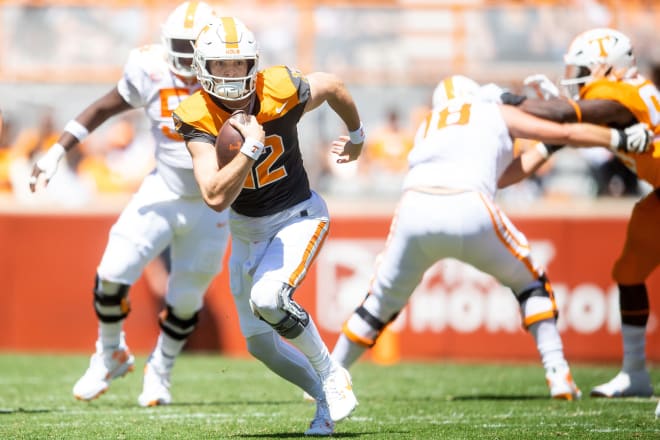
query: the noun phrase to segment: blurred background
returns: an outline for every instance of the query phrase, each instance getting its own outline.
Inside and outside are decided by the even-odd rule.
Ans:
[[[516,91],[525,75],[543,72],[555,81],[563,74],[562,55],[576,34],[591,27],[608,26],[617,28],[632,38],[642,72],[657,78],[660,64],[660,46],[655,35],[660,19],[660,2],[635,0],[507,1],[477,0],[354,0],[350,1],[298,0],[241,0],[210,3],[221,13],[240,16],[256,34],[261,47],[261,67],[283,63],[307,72],[319,70],[337,73],[345,80],[356,99],[369,135],[369,145],[361,163],[342,167],[334,166],[326,147],[344,128],[334,114],[326,110],[308,115],[300,127],[306,163],[315,187],[323,193],[345,197],[396,198],[415,127],[429,105],[431,92],[441,77],[460,72],[482,83],[493,82]],[[0,106],[5,118],[5,133],[0,141],[0,189],[22,202],[31,202],[24,179],[32,160],[53,142],[65,123],[116,83],[131,48],[160,40],[160,25],[178,1],[86,1],[82,0],[0,1]],[[69,160],[70,173],[63,173],[54,180],[49,200],[65,206],[90,204],[96,194],[131,192],[151,165],[146,121],[139,112],[104,124]],[[635,196],[645,189],[603,149],[583,152],[563,151],[535,178],[501,194],[509,202],[549,197]]]
[[[208,2],[224,15],[238,15],[255,33],[261,49],[260,67],[286,63],[305,72],[320,70],[340,74],[353,94],[368,133],[366,151],[357,163],[338,166],[328,152],[331,141],[346,130],[340,120],[327,107],[305,116],[299,127],[305,162],[314,188],[326,196],[336,220],[332,235],[308,284],[324,333],[334,335],[341,320],[364,295],[374,258],[385,237],[417,125],[429,107],[433,88],[445,75],[460,74],[517,91],[526,75],[544,73],[554,81],[563,75],[563,54],[576,34],[594,27],[615,27],[631,37],[641,71],[657,83],[660,76],[660,45],[656,34],[660,24],[660,1],[634,0],[495,1],[491,0],[239,0]],[[131,48],[160,41],[160,24],[179,1],[1,0],[0,5],[0,109],[5,119],[0,148],[0,276],[9,281],[7,316],[9,330],[0,337],[0,348],[89,349],[95,323],[91,305],[91,281],[110,226],[145,174],[153,167],[153,144],[142,111],[129,112],[104,124],[67,158],[44,195],[29,194],[27,180],[34,161],[57,139],[65,123],[116,84]],[[636,199],[650,190],[604,149],[568,150],[560,150],[535,177],[499,193],[500,201],[522,230],[529,234],[543,263],[548,265],[562,304],[568,308],[562,330],[569,333],[567,353],[590,359],[618,359],[616,289],[608,274],[621,245],[630,208]],[[416,319],[399,325],[400,332],[429,332],[447,339],[446,331],[480,338],[481,354],[534,357],[533,347],[518,349],[500,335],[521,332],[514,314],[513,324],[499,326],[491,300],[500,296],[497,285],[477,274],[450,264],[435,269],[435,278],[424,285],[418,298],[432,299],[433,292],[450,302],[453,293],[478,292],[483,309],[474,327],[463,328],[474,308],[457,300],[455,313],[440,324],[429,303],[419,300]],[[27,308],[36,321],[80,309],[80,321],[66,323],[74,335],[85,326],[89,339],[68,343],[17,318]],[[233,321],[228,328],[213,322],[214,342],[200,341],[199,347],[231,349],[241,344]],[[219,321],[231,315],[231,303],[208,296]],[[35,292],[70,291],[69,297],[49,298],[37,306],[29,299]],[[607,339],[584,341],[592,349],[584,352],[571,343],[596,333]],[[152,287],[140,284],[132,292],[138,304]],[[417,354],[453,354],[439,344],[434,351],[422,347]],[[157,329],[149,310],[143,312],[150,333]],[[214,286],[225,293],[225,273]],[[43,282],[32,276],[35,266],[42,271]],[[144,307],[157,308],[151,299],[144,299]],[[515,305],[505,302],[505,309],[516,313]],[[487,332],[500,342],[490,346]],[[141,332],[129,329],[137,340]]]

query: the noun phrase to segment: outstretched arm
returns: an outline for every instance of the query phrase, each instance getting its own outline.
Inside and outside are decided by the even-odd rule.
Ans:
[[[653,135],[644,124],[635,124],[623,130],[614,129],[586,123],[570,123],[560,124],[535,117],[510,106],[502,106],[502,113],[512,136],[521,138],[536,139],[549,144],[568,144],[587,147],[596,146],[606,146],[613,150],[640,153],[646,151],[652,141]],[[500,177],[497,187],[502,188],[518,182],[534,173],[549,157],[548,147],[539,142],[534,148],[524,152],[513,161]]]
[[[109,118],[132,108],[119,93],[117,87],[113,89],[86,108],[74,119],[68,122],[58,140],[34,166],[29,183],[31,192],[36,192],[38,182],[42,179],[46,186],[56,172],[59,162],[69,149],[74,147],[88,135]]]
[[[360,156],[365,139],[364,129],[361,122],[357,108],[350,93],[341,79],[333,74],[322,72],[315,72],[306,76],[309,83],[311,96],[305,107],[305,113],[315,109],[325,102],[329,105],[345,124],[349,132],[349,136],[340,136],[338,140],[333,142],[332,152],[340,156],[337,163],[344,163],[356,160]]]
[[[512,137],[519,138],[536,139],[549,144],[566,144],[589,147],[594,146],[604,146],[616,150],[643,152],[648,146],[651,137],[642,141],[644,145],[631,144],[632,139],[628,137],[627,131],[614,129],[587,123],[568,123],[560,124],[533,116],[515,107],[505,105],[501,107],[503,115]],[[648,134],[642,128],[641,133]]]

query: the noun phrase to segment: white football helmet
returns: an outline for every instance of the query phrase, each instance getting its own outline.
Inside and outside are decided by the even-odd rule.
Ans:
[[[460,75],[453,75],[442,80],[436,87],[433,93],[432,100],[433,109],[444,108],[451,99],[470,99],[476,97],[479,92],[480,88],[478,83],[467,77]]]
[[[196,1],[188,1],[181,4],[173,11],[170,14],[161,28],[161,34],[162,44],[166,49],[171,70],[176,74],[185,78],[194,78],[195,74],[192,68],[193,52],[194,43],[199,33],[206,24],[215,17],[215,13],[211,6],[204,2]]]
[[[595,67],[605,67],[605,75],[614,75],[618,78],[623,78],[631,76],[636,72],[636,63],[630,39],[622,33],[616,30],[608,28],[597,28],[582,33],[574,39],[564,57],[566,69],[564,77],[561,81],[561,85],[568,86],[571,91],[571,95],[575,97],[578,87],[593,80],[592,73]]]
[[[206,92],[225,101],[241,101],[255,92],[259,53],[255,37],[243,22],[234,17],[222,17],[215,20],[202,30],[195,45],[193,64],[198,80]],[[249,65],[247,75],[243,77],[227,77],[211,75],[208,62],[213,60],[229,61],[234,60],[246,60]]]

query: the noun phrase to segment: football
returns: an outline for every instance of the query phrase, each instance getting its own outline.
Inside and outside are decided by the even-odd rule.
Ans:
[[[240,150],[244,141],[243,137],[240,132],[233,127],[228,121],[233,118],[237,119],[242,123],[246,123],[246,113],[241,110],[237,110],[222,125],[217,136],[215,144],[216,156],[219,168],[221,168],[232,160]]]

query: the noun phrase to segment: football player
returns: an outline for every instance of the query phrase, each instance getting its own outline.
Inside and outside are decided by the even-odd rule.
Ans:
[[[170,13],[162,27],[162,43],[136,48],[130,54],[122,75],[115,87],[84,110],[74,119],[67,123],[59,139],[34,166],[30,187],[32,191],[53,176],[62,157],[108,118],[134,108],[143,108],[151,122],[151,130],[156,142],[156,169],[146,177],[111,229],[107,245],[97,270],[93,291],[94,307],[99,322],[95,353],[91,357],[89,368],[73,387],[73,394],[78,399],[87,401],[95,398],[106,391],[111,381],[134,369],[134,357],[128,349],[122,327],[130,311],[129,288],[139,277],[147,264],[169,246],[171,251],[171,268],[165,300],[165,310],[159,315],[160,335],[144,369],[143,389],[137,400],[142,407],[171,403],[170,376],[175,360],[195,328],[205,292],[212,280],[220,271],[229,236],[227,212],[210,210],[206,205],[193,175],[191,158],[180,135],[174,129],[171,114],[182,100],[200,88],[191,66],[194,39],[215,12],[206,2],[188,1],[179,5]]]
[[[533,261],[527,239],[511,222],[494,201],[498,178],[509,171],[508,166],[513,163],[513,137],[529,138],[532,134],[549,142],[569,142],[584,145],[612,145],[621,149],[638,141],[637,133],[645,131],[643,126],[634,127],[627,132],[586,124],[559,124],[534,117],[508,105],[499,105],[485,98],[479,85],[469,78],[457,75],[443,80],[435,90],[433,100],[434,108],[418,128],[414,146],[408,157],[409,169],[404,181],[403,190],[384,250],[379,257],[374,276],[366,297],[345,323],[331,356],[348,369],[368,348],[373,346],[385,327],[397,317],[427,270],[438,261],[447,258],[458,259],[492,276],[511,289],[519,303],[524,327],[534,337],[545,371],[545,376],[552,398],[570,400],[579,398],[581,393],[572,378],[556,323],[557,309],[551,285],[543,269]],[[642,135],[642,142],[647,143],[650,136]]]
[[[521,109],[532,114],[558,121],[585,121],[619,128],[638,122],[645,123],[655,134],[655,141],[651,148],[636,152],[620,150],[615,152],[618,158],[641,179],[649,183],[654,189],[635,204],[629,220],[624,247],[612,270],[612,275],[618,286],[623,348],[622,369],[613,379],[592,389],[591,396],[599,397],[652,396],[653,387],[646,365],[646,328],[649,316],[649,300],[645,280],[660,264],[660,238],[655,232],[660,221],[660,93],[654,84],[639,73],[630,39],[619,31],[607,28],[597,28],[582,33],[574,39],[565,55],[565,76],[561,83],[569,88],[570,100],[552,96],[548,100],[526,99],[519,104]],[[536,76],[536,88],[549,90],[548,81],[542,76]],[[549,154],[558,146],[549,146]]]
[[[324,200],[311,189],[302,160],[297,130],[297,125],[303,115],[327,102],[348,128],[350,134],[334,141],[331,151],[338,156],[337,163],[353,162],[360,154],[365,138],[357,108],[347,88],[335,75],[319,72],[305,74],[283,65],[258,70],[259,51],[253,33],[236,17],[223,17],[204,29],[196,42],[193,60],[202,89],[181,103],[173,115],[178,132],[182,134],[193,159],[194,172],[207,205],[218,211],[229,210],[232,245],[229,268],[231,288],[239,315],[241,331],[246,340],[249,352],[280,376],[297,385],[317,399],[317,412],[306,435],[332,435],[335,422],[349,416],[357,404],[348,372],[331,359],[311,316],[293,297],[320,249],[328,231],[330,217]],[[219,129],[234,111],[240,109],[249,114],[245,125],[232,118],[229,122],[242,133],[245,140],[238,154],[222,168],[218,167],[214,146]]]

